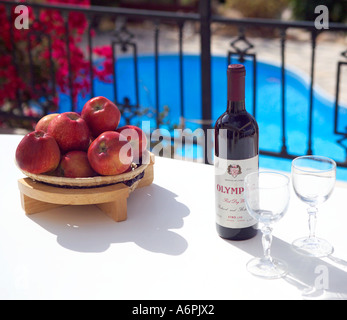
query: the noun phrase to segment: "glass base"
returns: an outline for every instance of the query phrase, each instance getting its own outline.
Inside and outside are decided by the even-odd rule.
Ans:
[[[287,266],[283,261],[275,259],[269,260],[262,258],[255,258],[251,260],[250,260],[247,265],[247,270],[254,275],[262,278],[271,279],[276,279],[281,278],[287,274]]]
[[[316,238],[301,238],[296,240],[292,243],[293,247],[298,253],[314,257],[325,257],[333,253],[333,246],[325,240],[324,239]]]

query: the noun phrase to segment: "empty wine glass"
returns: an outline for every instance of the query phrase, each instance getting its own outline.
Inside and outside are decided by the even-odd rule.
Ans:
[[[327,256],[333,252],[333,246],[325,240],[316,237],[315,233],[316,223],[317,205],[324,202],[329,198],[333,191],[336,179],[336,162],[326,157],[318,156],[302,156],[293,160],[292,165],[292,182],[296,194],[301,200],[309,205],[307,210],[309,215],[309,236],[298,239],[293,242],[294,249],[299,252],[310,256],[319,257]]]
[[[247,269],[254,275],[265,278],[272,279],[283,277],[287,272],[287,265],[282,261],[271,257],[270,251],[272,240],[272,224],[278,221],[283,217],[287,210],[290,196],[289,185],[290,179],[285,175],[280,173],[263,171],[265,172],[256,172],[249,174],[245,177],[245,203],[250,215],[260,222],[262,234],[262,242],[264,253],[264,258],[253,258],[247,265]]]

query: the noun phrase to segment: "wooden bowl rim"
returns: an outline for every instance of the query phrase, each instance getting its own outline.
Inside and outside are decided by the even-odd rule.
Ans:
[[[128,181],[133,179],[143,172],[147,168],[149,164],[154,164],[154,154],[146,150],[143,155],[144,163],[132,170],[128,172],[122,174],[109,176],[99,176],[83,178],[73,178],[61,177],[44,174],[34,174],[20,169],[25,175],[33,180],[50,184],[59,186],[72,187],[93,187],[107,185]]]

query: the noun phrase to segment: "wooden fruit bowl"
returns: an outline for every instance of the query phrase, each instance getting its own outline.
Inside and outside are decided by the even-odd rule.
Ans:
[[[86,205],[95,204],[104,212],[117,222],[126,220],[127,216],[127,199],[131,192],[138,188],[149,185],[153,182],[154,176],[154,167],[155,155],[147,151],[145,152],[143,164],[129,172],[115,176],[100,176],[88,178],[68,178],[46,175],[37,175],[22,171],[27,177],[18,180],[22,206],[26,214],[31,214],[66,205]]]

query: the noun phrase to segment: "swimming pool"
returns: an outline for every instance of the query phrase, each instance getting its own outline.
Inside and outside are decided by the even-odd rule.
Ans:
[[[281,67],[262,62],[257,62],[257,120],[260,130],[260,149],[278,152],[281,148],[282,135],[281,130]],[[309,119],[309,82],[304,77],[290,70],[286,70],[286,127],[287,151],[291,154],[305,154],[307,149]],[[339,161],[345,161],[345,150],[335,142],[342,136],[334,135],[334,101],[328,99],[316,90],[314,96],[313,131],[313,153],[327,156]],[[170,111],[169,117],[172,124],[178,124],[180,116],[180,100],[179,59],[177,55],[159,55],[159,99],[160,111],[167,105]],[[185,125],[193,131],[200,126],[194,122],[190,122],[189,119],[201,119],[200,57],[196,55],[184,55],[183,59],[184,103],[184,117],[188,120]],[[155,109],[156,94],[155,89],[155,60],[153,55],[143,55],[138,57],[139,91],[139,102],[142,107]],[[226,73],[227,61],[226,57],[213,56],[211,65],[212,69],[212,120],[214,121],[226,110]],[[134,66],[133,57],[118,57],[116,68],[118,101],[123,101],[124,97],[128,97],[131,103],[135,103]],[[253,82],[252,63],[246,60],[246,108],[252,114],[253,106]],[[281,159],[262,156],[260,160],[260,166],[290,171],[290,160]],[[95,95],[103,95],[112,100],[114,97],[112,85],[95,80]],[[64,106],[69,106],[68,97],[61,95],[60,106],[60,112],[67,111]],[[338,174],[339,179],[347,180],[347,170],[339,167]],[[85,102],[90,97],[79,98],[77,109],[81,110]],[[344,128],[347,124],[340,121],[339,127]],[[347,114],[347,109],[340,108],[340,112]],[[155,119],[145,119],[152,121],[153,129],[155,126]],[[136,123],[142,119],[134,119]]]

